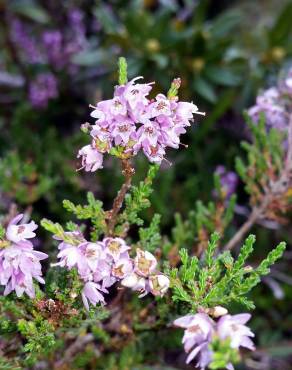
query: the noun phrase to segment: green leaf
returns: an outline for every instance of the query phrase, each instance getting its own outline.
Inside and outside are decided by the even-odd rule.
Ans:
[[[196,77],[194,83],[194,87],[195,91],[208,101],[212,103],[216,103],[217,99],[217,97],[214,89],[211,84],[201,77]]]

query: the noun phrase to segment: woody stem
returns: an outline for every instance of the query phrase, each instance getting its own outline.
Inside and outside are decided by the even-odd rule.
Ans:
[[[111,236],[113,235],[119,212],[123,204],[126,195],[131,186],[132,180],[132,178],[135,172],[133,167],[132,167],[129,159],[123,159],[122,162],[122,172],[125,177],[125,181],[122,186],[120,190],[118,192],[115,199],[114,200],[112,209],[109,213],[108,230],[108,235]]]

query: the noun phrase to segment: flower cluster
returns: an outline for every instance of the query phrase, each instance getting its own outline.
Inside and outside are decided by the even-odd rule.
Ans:
[[[65,70],[70,75],[75,74],[77,66],[72,63],[72,57],[87,47],[86,32],[83,12],[76,8],[67,10],[67,19],[68,27],[61,30],[56,28],[42,31],[38,36],[32,35],[32,30],[29,25],[15,17],[11,19],[10,39],[18,55],[19,60],[25,64],[42,65],[41,70],[43,70],[45,64],[50,71],[40,72],[35,79],[29,82],[29,99],[33,107],[40,109],[45,108],[50,100],[58,96],[57,72]]]
[[[136,83],[136,81],[143,77],[137,77],[127,83],[122,85],[116,86],[113,99],[102,101],[97,104],[91,114],[96,120],[95,124],[86,129],[90,129],[91,143],[80,150],[77,156],[82,158],[82,167],[87,171],[95,171],[99,168],[102,168],[103,156],[104,153],[110,153],[114,154],[116,149],[119,149],[118,154],[127,157],[135,156],[141,149],[150,162],[159,163],[163,160],[165,153],[167,147],[178,148],[180,144],[180,135],[186,132],[186,127],[190,126],[190,123],[193,119],[193,114],[205,114],[198,111],[197,106],[192,103],[184,102],[180,102],[175,94],[169,94],[167,98],[164,94],[158,94],[154,99],[150,100],[148,96],[152,88],[152,83]],[[177,89],[180,87],[180,79],[175,79],[172,85]]]
[[[38,226],[32,220],[30,223],[22,224],[18,224],[23,218],[23,214],[20,214],[11,220],[7,228],[5,238],[0,243],[0,284],[5,286],[4,295],[8,294],[14,290],[19,298],[25,292],[29,297],[33,298],[35,295],[33,280],[34,279],[43,284],[44,282],[42,275],[40,260],[46,259],[48,255],[44,253],[34,250],[32,242],[26,239],[34,238],[36,234],[34,232]]]
[[[251,318],[251,314],[240,314],[232,316],[228,314],[224,315],[216,322],[204,313],[199,313],[194,315],[188,315],[180,318],[174,321],[174,325],[183,328],[185,330],[182,342],[184,346],[185,351],[188,355],[186,362],[189,363],[196,358],[197,367],[204,369],[212,362],[213,354],[210,345],[213,340],[217,338],[221,340],[229,340],[231,348],[236,349],[244,347],[254,351],[254,345],[250,338],[255,336],[245,324]],[[228,364],[228,368],[233,369],[232,364]]]
[[[105,304],[104,295],[102,294],[108,293],[108,288],[118,281],[121,281],[123,286],[127,286],[133,289],[144,293],[144,295],[151,291],[154,295],[163,295],[166,291],[169,285],[168,278],[161,274],[154,274],[154,272],[157,262],[154,256],[150,253],[137,250],[137,256],[134,260],[130,258],[129,253],[130,248],[123,239],[107,237],[100,241],[95,243],[87,241],[81,233],[77,232],[67,232],[64,239],[58,247],[60,251],[58,254],[59,262],[52,265],[64,267],[68,269],[76,268],[80,277],[84,281],[84,286],[81,294],[84,305],[88,311],[89,307],[89,302],[95,306],[98,303]],[[168,284],[164,283],[167,278]]]
[[[256,104],[248,110],[248,113],[254,122],[257,122],[261,113],[264,113],[266,120],[266,124],[269,129],[273,128],[277,129],[281,131],[286,131],[288,127],[289,121],[289,116],[292,111],[292,69],[290,69],[284,78],[280,79],[277,85],[266,90],[257,96]]]
[[[128,287],[135,291],[140,291],[140,298],[146,295],[150,292],[156,296],[163,296],[169,288],[169,281],[168,277],[159,272],[156,271],[157,263],[156,259],[150,252],[137,249],[135,258],[133,262],[133,267],[131,273],[124,278],[121,283],[123,286]]]

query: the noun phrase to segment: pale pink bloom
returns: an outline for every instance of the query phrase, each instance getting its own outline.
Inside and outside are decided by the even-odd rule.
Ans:
[[[219,337],[224,340],[225,339],[230,338],[231,342],[231,348],[238,348],[241,346],[254,351],[255,347],[250,337],[254,337],[254,333],[250,329],[250,328],[245,325],[247,321],[251,318],[251,314],[247,314],[243,314],[233,315],[226,315],[220,318],[217,324],[217,329]]]
[[[102,262],[100,261],[106,261],[107,256],[106,255],[103,244],[99,242],[95,243],[88,242],[81,245],[80,248],[82,251],[82,253],[86,259],[88,266],[91,270],[93,272],[94,272],[98,269],[98,265]]]
[[[59,252],[57,256],[57,257],[61,260],[57,263],[52,264],[52,266],[56,266],[65,267],[69,270],[70,270],[75,267],[76,267],[81,277],[83,277],[87,276],[90,272],[87,259],[84,254],[82,250],[79,246],[67,244],[64,244],[60,252]]]
[[[185,351],[188,355],[186,362],[187,363],[191,362],[197,356],[197,363],[203,370],[211,360],[212,354],[208,347],[215,329],[215,324],[213,320],[207,315],[203,313],[199,313],[194,315],[188,315],[180,318],[174,321],[174,325],[185,329],[185,330],[182,342],[183,342]]]
[[[42,275],[40,260],[46,259],[49,255],[38,251],[33,250],[30,246],[26,246],[15,244],[0,250],[0,284],[5,286],[4,295],[8,294],[14,289],[19,298],[25,291],[32,299],[35,295],[34,291],[33,280],[34,279],[41,283],[44,283]]]
[[[157,261],[154,255],[147,251],[144,251],[138,248],[137,247],[136,256],[134,260],[135,272],[140,275],[144,277],[148,277],[155,269],[157,265]]]
[[[149,160],[150,162],[160,164],[162,161],[165,155],[165,150],[163,146],[159,145],[155,146],[149,146],[143,147],[143,151],[146,156]]]
[[[17,225],[19,221],[23,219],[24,214],[19,214],[10,221],[7,228],[6,234],[6,238],[10,241],[16,243],[20,242],[24,242],[28,241],[25,239],[30,239],[35,237],[36,235],[34,232],[38,227],[34,221],[29,222],[31,223],[21,224]]]
[[[156,296],[160,296],[162,297],[167,291],[169,287],[170,283],[169,278],[166,276],[162,274],[154,274],[156,275],[151,275],[149,278],[149,285],[151,293]]]
[[[148,104],[148,100],[146,97],[149,93],[153,87],[149,84],[136,84],[135,81],[144,77],[140,76],[133,79],[126,84],[126,85],[118,87],[117,88],[115,92],[115,96],[120,96],[122,95],[124,99],[128,102],[131,108],[135,108],[136,104],[142,103],[146,105]]]
[[[103,162],[103,155],[96,149],[94,149],[91,145],[87,145],[80,149],[78,153],[78,158],[81,157],[82,159],[82,168],[86,169],[84,170],[93,172],[100,168],[103,168],[102,164]]]
[[[127,118],[120,117],[120,118],[115,120],[113,124],[112,135],[114,137],[115,145],[127,145],[129,141],[131,136],[135,133],[135,125],[133,121]]]
[[[116,277],[117,278],[122,279],[132,273],[133,269],[133,265],[132,261],[128,258],[122,258],[117,261],[114,264],[112,268],[112,275]]]
[[[90,281],[85,284],[81,294],[84,306],[89,312],[89,307],[88,300],[94,307],[98,303],[105,304],[105,301],[101,291],[106,292],[108,291],[102,290],[102,289],[99,284]]]
[[[141,298],[142,297],[146,295],[150,290],[148,282],[145,278],[140,276],[134,272],[133,272],[127,276],[121,281],[121,285],[125,287],[127,287],[133,290],[133,291],[137,291],[141,293],[139,297]]]
[[[160,115],[169,116],[172,114],[171,109],[171,103],[169,99],[164,95],[162,94],[158,94],[155,99],[155,102],[151,103],[150,110],[151,108],[152,117],[156,117]]]
[[[103,240],[103,242],[105,246],[105,250],[106,254],[112,258],[115,261],[119,260],[119,259],[124,257],[128,258],[128,253],[127,253],[130,248],[125,242],[122,238],[114,238],[108,237]]]
[[[117,96],[112,99],[110,107],[110,113],[114,116],[126,116],[127,114],[127,107],[125,103],[120,97]]]

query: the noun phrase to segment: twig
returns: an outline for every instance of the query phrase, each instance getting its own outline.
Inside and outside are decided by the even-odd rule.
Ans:
[[[243,238],[246,233],[248,232],[258,219],[261,212],[258,208],[254,208],[250,215],[248,219],[240,228],[237,232],[230,240],[226,245],[224,248],[225,251],[233,249]]]
[[[124,199],[127,193],[131,186],[132,180],[132,178],[135,172],[131,165],[130,161],[129,159],[125,159],[123,160],[122,161],[122,168],[123,168],[122,172],[125,177],[125,181],[118,193],[113,203],[113,207],[111,211],[109,211],[109,217],[108,215],[109,220],[108,225],[108,235],[111,235],[110,236],[114,234],[114,230],[117,220],[118,214],[123,204]]]
[[[242,240],[244,236],[259,219],[264,215],[266,210],[273,200],[276,197],[280,194],[284,194],[288,189],[290,185],[291,181],[292,169],[292,113],[290,117],[288,129],[288,146],[286,159],[284,168],[278,180],[271,183],[267,193],[265,195],[260,206],[253,209],[248,219],[240,228],[234,236],[229,241],[224,248],[224,250],[231,250]]]
[[[83,336],[79,336],[67,349],[63,355],[61,360],[57,362],[55,369],[59,369],[64,365],[68,363],[70,364],[73,360],[74,356],[79,352],[84,352],[84,349],[87,344],[94,341],[94,335],[90,333]]]

